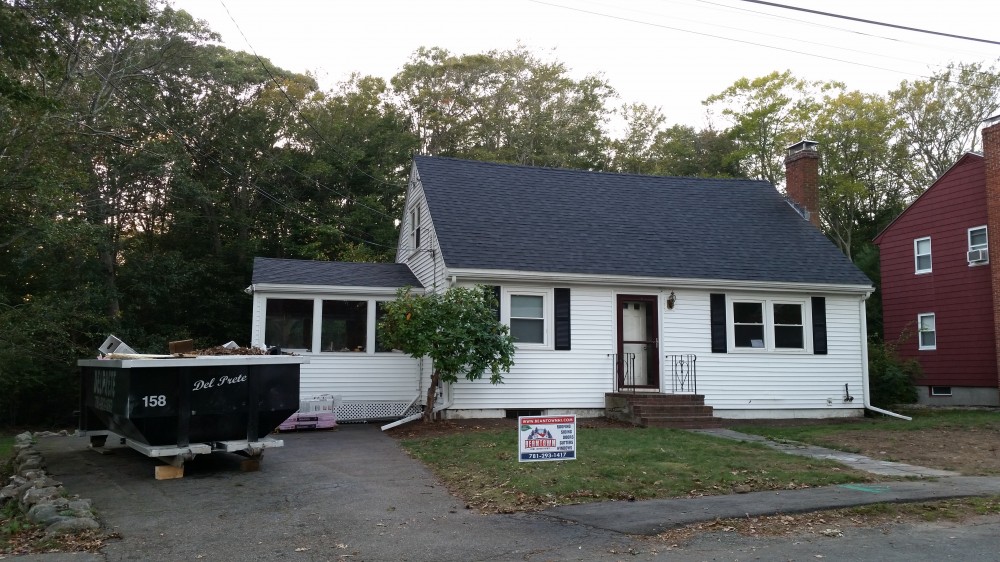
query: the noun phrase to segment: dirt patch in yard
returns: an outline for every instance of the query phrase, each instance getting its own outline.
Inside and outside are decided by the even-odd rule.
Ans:
[[[843,431],[824,435],[821,440],[824,445],[843,450],[855,452],[877,459],[959,472],[966,475],[1000,475],[1000,433],[996,429],[982,428],[968,428],[956,429],[938,428],[901,431]]]

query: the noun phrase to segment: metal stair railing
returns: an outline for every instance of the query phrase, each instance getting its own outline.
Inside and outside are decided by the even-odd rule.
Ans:
[[[671,381],[672,393],[676,394],[685,393],[697,394],[697,371],[696,366],[697,358],[695,354],[681,354],[679,355],[667,355],[666,358],[671,367]]]
[[[635,394],[635,367],[636,353],[628,353],[616,354],[608,354],[612,359],[613,366],[614,386],[615,392],[621,392],[628,388]]]

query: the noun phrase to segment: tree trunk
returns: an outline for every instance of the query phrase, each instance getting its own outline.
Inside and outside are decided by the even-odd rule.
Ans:
[[[426,406],[423,417],[423,421],[430,423],[434,421],[434,408],[436,396],[436,392],[440,381],[440,370],[434,369],[427,392]]]

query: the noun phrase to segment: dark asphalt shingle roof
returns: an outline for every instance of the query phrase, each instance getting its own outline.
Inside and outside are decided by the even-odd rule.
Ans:
[[[408,286],[420,288],[422,286],[407,266],[399,263],[363,263],[298,260],[255,257],[251,283],[291,284],[366,287],[401,287]]]
[[[772,185],[764,181],[646,176],[520,166],[434,157],[415,157],[415,164],[428,204],[430,214],[447,267],[676,278],[871,285],[871,281],[818,230],[796,213]]]

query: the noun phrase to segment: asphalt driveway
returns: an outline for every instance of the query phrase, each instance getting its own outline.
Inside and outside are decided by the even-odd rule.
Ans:
[[[86,439],[69,437],[44,437],[37,442],[52,475],[63,482],[67,492],[91,499],[107,529],[121,533],[121,539],[110,541],[103,552],[107,560],[349,560],[353,561],[594,560],[617,559],[615,553],[630,552],[653,556],[650,544],[618,533],[533,514],[485,515],[466,509],[462,502],[449,494],[423,465],[409,458],[393,440],[371,425],[348,425],[332,431],[280,434],[286,446],[267,451],[259,472],[240,472],[238,455],[203,455],[186,464],[184,479],[157,481],[152,476],[157,462],[125,447],[103,455],[88,449]]]

